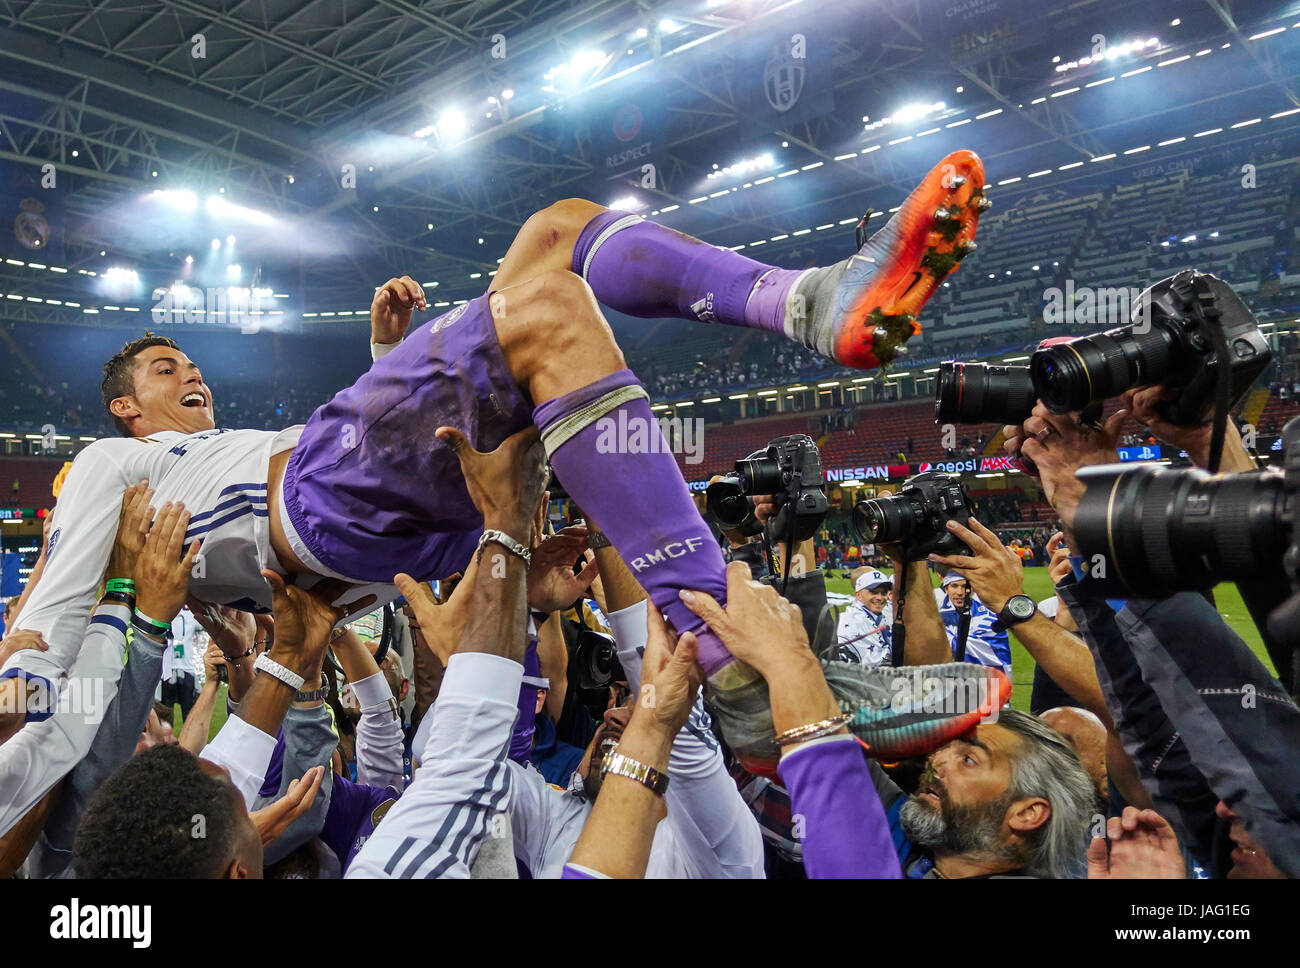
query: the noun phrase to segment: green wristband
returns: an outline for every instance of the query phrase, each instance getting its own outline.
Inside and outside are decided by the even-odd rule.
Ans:
[[[106,583],[106,591],[111,592],[121,592],[132,596],[136,596],[136,588],[133,579],[127,578],[109,578]]]
[[[138,609],[134,609],[134,623],[147,633],[160,637],[165,637],[170,632],[171,626],[154,620],[143,614]]]

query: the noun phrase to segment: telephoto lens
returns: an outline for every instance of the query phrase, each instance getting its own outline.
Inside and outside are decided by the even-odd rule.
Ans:
[[[970,554],[969,549],[958,537],[947,530],[947,521],[953,520],[965,525],[970,517],[970,500],[965,488],[958,479],[941,472],[929,471],[914,476],[901,487],[898,494],[859,501],[851,512],[853,525],[861,541],[869,543],[900,543],[904,560],[910,561],[921,560],[931,553],[946,554]]]
[[[1028,366],[1004,366],[981,363],[965,363],[946,361],[940,364],[937,382],[935,422],[969,424],[995,423],[1021,425],[1031,414],[1036,400]]]
[[[1112,464],[1081,468],[1076,474],[1086,489],[1077,507],[1073,528],[1086,573],[1108,593],[1123,597],[1160,598],[1182,590],[1208,590],[1221,581],[1239,582],[1276,573],[1291,539],[1283,475],[1274,469],[1217,477],[1197,468],[1177,470],[1150,464]]]
[[[1038,350],[1033,355],[1030,365],[1032,381],[1045,405],[1055,414],[1081,410],[1089,404],[1116,396],[1133,387],[1161,383],[1170,375],[1180,354],[1175,330],[1160,324],[1138,333],[1135,326],[1123,327]]]
[[[1179,389],[1177,396],[1156,408],[1163,418],[1179,426],[1193,426],[1207,419],[1213,408],[1217,385],[1221,379],[1228,383],[1228,411],[1237,406],[1272,359],[1271,350],[1252,313],[1227,283],[1212,275],[1186,269],[1142,291],[1130,314],[1131,325],[1038,349],[1031,358],[1030,369],[1036,395],[1054,413],[1078,411],[1139,386],[1158,385]]]

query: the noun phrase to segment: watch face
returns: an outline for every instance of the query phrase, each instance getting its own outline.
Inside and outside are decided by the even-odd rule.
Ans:
[[[1012,616],[1018,619],[1027,619],[1033,615],[1036,610],[1036,604],[1032,599],[1027,596],[1013,596],[1008,602],[1008,609]]]

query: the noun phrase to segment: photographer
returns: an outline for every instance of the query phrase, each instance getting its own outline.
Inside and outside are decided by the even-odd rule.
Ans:
[[[1093,653],[1101,688],[1127,751],[1137,764],[1157,811],[1170,820],[1190,854],[1216,877],[1228,872],[1229,822],[1215,815],[1219,802],[1229,805],[1249,835],[1257,839],[1277,867],[1293,877],[1300,873],[1300,768],[1274,751],[1292,749],[1300,739],[1300,710],[1244,643],[1221,619],[1206,595],[1183,591],[1161,598],[1108,602],[1088,570],[1108,563],[1083,560],[1074,532],[1076,511],[1086,486],[1075,476],[1079,467],[1117,462],[1115,443],[1125,410],[1113,415],[1099,431],[1080,426],[1077,414],[1053,414],[1040,402],[1022,428],[1008,427],[1008,451],[1024,453],[1037,467],[1046,494],[1061,518],[1074,570],[1056,586]],[[1202,427],[1172,431],[1164,429],[1192,454],[1204,456],[1208,430]],[[1248,460],[1236,435],[1228,434],[1223,452],[1240,467]],[[1150,387],[1130,392],[1129,401],[1145,408],[1156,396]]]

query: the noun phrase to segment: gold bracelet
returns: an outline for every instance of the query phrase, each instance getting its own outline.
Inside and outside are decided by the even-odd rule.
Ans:
[[[845,726],[852,718],[853,713],[843,713],[837,716],[786,730],[775,737],[777,744],[783,746],[830,734]]]

